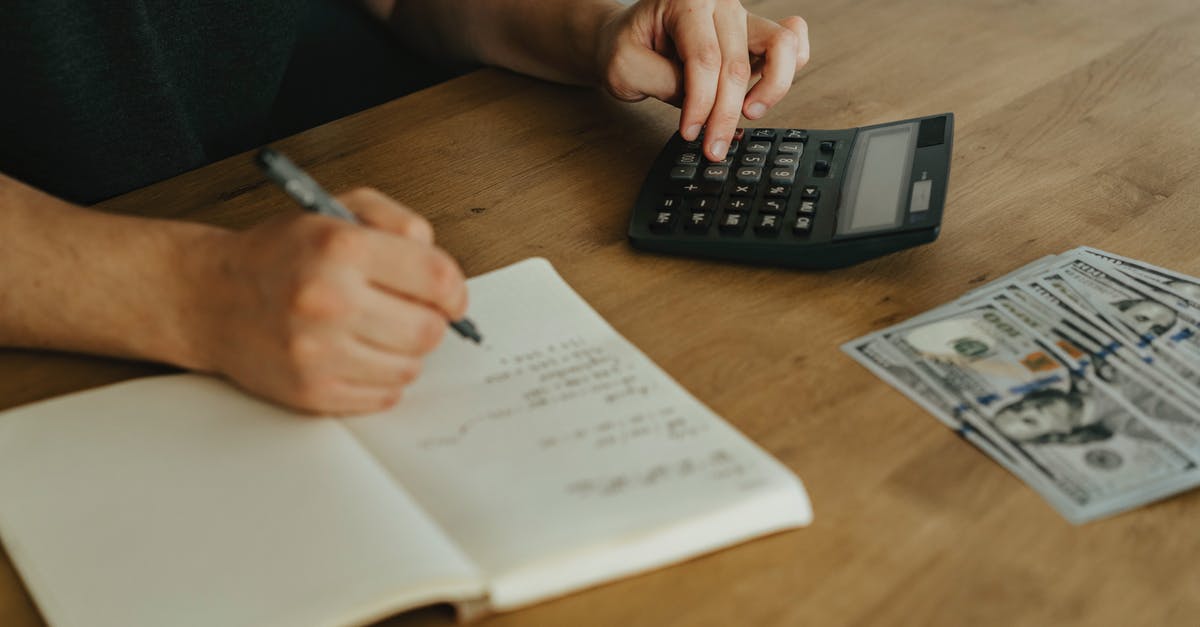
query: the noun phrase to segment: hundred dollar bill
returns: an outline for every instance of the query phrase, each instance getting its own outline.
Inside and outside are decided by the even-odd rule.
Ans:
[[[1176,390],[1159,382],[1129,361],[1130,357],[1126,351],[1112,349],[1113,344],[1098,336],[1099,331],[1080,321],[1071,321],[1058,317],[1054,307],[1023,291],[1019,286],[1010,284],[992,293],[989,299],[1029,332],[1043,338],[1045,346],[1056,353],[1057,359],[1072,369],[1072,376],[1084,379],[1118,396],[1138,410],[1159,433],[1180,446],[1194,459],[1200,459],[1200,403],[1178,394]]]
[[[939,389],[937,383],[929,380],[910,362],[898,354],[893,347],[879,338],[857,340],[843,345],[841,349],[862,365],[911,399],[956,433],[982,450],[1011,472],[1026,481],[1035,480],[1026,469],[1018,467],[1019,462],[1013,455],[983,434],[975,430],[972,425],[975,421],[964,420],[964,415],[975,411],[963,398],[953,396],[949,391]]]
[[[1116,326],[1141,343],[1148,345],[1162,346],[1189,360],[1193,366],[1200,367],[1200,337],[1196,330],[1200,318],[1187,302],[1157,288],[1136,282],[1106,262],[1092,263],[1072,257],[1060,269],[1061,275],[1099,311]]]
[[[1188,302],[1194,307],[1200,307],[1200,279],[1147,263],[1089,247],[1083,247],[1076,251],[1109,262],[1131,277],[1158,288]]]
[[[958,391],[976,411],[962,414],[965,421],[978,421],[973,426],[1021,459],[1041,475],[1043,481],[1033,485],[1070,520],[1078,522],[1126,509],[1196,485],[1200,477],[1195,461],[1179,448],[1163,438],[1136,409],[1119,397],[1076,374],[1050,350],[993,304],[983,304],[877,333],[897,350],[898,354],[945,388]]]
[[[1119,331],[1119,325],[1105,316],[1089,298],[1080,293],[1075,284],[1067,280],[1058,272],[1048,272],[1034,280],[1024,283],[1023,287],[1040,296],[1052,296],[1057,303],[1075,317],[1085,320],[1091,325],[1103,331],[1105,335],[1124,345],[1137,354],[1138,360],[1187,392],[1189,396],[1200,398],[1200,371],[1185,358],[1157,343],[1146,343],[1126,332]]]

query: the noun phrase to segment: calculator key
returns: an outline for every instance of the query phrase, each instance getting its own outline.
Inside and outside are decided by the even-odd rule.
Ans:
[[[761,214],[757,219],[755,225],[755,232],[761,235],[772,235],[776,234],[780,231],[782,216],[771,214]]]
[[[670,211],[656,211],[649,224],[650,231],[662,234],[669,233],[673,230],[676,219],[676,212]]]
[[[713,182],[723,182],[728,178],[729,170],[727,166],[719,165],[721,166],[709,166],[704,169],[703,176],[705,180]]]
[[[814,176],[821,177],[827,177],[830,171],[830,162],[823,160],[817,160],[814,165],[813,172]]]
[[[772,144],[770,142],[756,141],[752,141],[746,145],[746,152],[753,153],[765,153],[769,152]]]
[[[728,213],[740,213],[749,212],[752,206],[752,199],[740,197],[732,197],[727,200],[723,206],[724,210]]]
[[[791,192],[791,186],[779,184],[781,185],[771,185],[767,187],[766,196],[777,198],[785,198],[789,196]]]
[[[760,167],[765,165],[767,157],[766,154],[760,153],[745,153],[741,159],[741,164],[745,166],[751,166]]]
[[[793,168],[798,167],[799,160],[796,156],[785,154],[779,154],[774,158],[773,165],[777,167],[784,167]]]
[[[687,214],[684,224],[684,231],[691,233],[703,233],[707,232],[712,222],[713,213],[708,211],[694,211]]]
[[[699,151],[702,146],[702,142],[699,137],[697,140],[684,142],[683,145],[686,150],[691,151]]]
[[[812,218],[809,216],[802,215],[797,217],[793,225],[793,233],[797,235],[806,235],[810,233],[812,225]]]
[[[731,141],[731,142],[727,150],[727,156],[732,155],[738,151],[741,143],[739,139],[735,139]]]
[[[658,211],[674,211],[680,209],[683,200],[674,196],[665,196],[660,202],[658,206]]]
[[[827,140],[819,143],[819,149],[821,153],[832,154],[835,150],[836,141]]]
[[[688,199],[686,206],[687,210],[691,212],[712,212],[716,210],[718,199],[716,196],[702,196]]]
[[[803,142],[807,140],[808,136],[806,131],[801,129],[788,129],[782,133],[782,140],[791,142],[789,141]]]
[[[781,214],[786,211],[787,203],[785,199],[769,198],[764,200],[760,206],[760,212],[764,214]]]
[[[749,220],[749,216],[744,213],[727,213],[722,216],[719,225],[721,232],[733,234],[736,233],[741,233]]]
[[[795,181],[796,170],[789,167],[778,167],[770,170],[769,178],[772,184],[791,184]]]
[[[755,192],[755,186],[752,184],[746,184],[738,183],[733,185],[730,191],[731,195],[736,196],[745,196],[752,197]]]
[[[761,177],[762,169],[755,167],[742,167],[737,170],[735,176],[738,183],[757,183]]]
[[[722,191],[724,183],[706,181],[700,178],[700,180],[689,182],[682,182],[676,181],[674,186],[668,188],[667,193],[673,194],[677,194],[689,197],[700,195],[719,195]]]
[[[820,193],[819,189],[815,186],[805,186],[801,188],[801,198],[804,200],[808,200],[815,201],[819,199]]]
[[[803,153],[804,144],[789,142],[785,142],[780,144],[778,149],[778,153],[783,154],[789,154],[799,158]]]
[[[774,139],[776,135],[775,129],[769,128],[759,128],[751,130],[750,134],[751,138],[755,140],[765,140],[770,141]]]
[[[683,166],[694,166],[700,164],[700,153],[694,152],[685,152],[680,154],[676,161],[676,165]]]
[[[670,178],[673,180],[690,180],[694,178],[697,170],[696,166],[692,165],[686,165],[673,167],[670,173]]]
[[[797,210],[798,215],[802,215],[805,214],[810,215],[815,212],[815,202],[810,200],[802,200]]]
[[[711,161],[706,159],[704,162],[704,167],[714,166],[718,166],[731,167],[734,161],[734,157],[727,153],[726,157],[720,161]]]

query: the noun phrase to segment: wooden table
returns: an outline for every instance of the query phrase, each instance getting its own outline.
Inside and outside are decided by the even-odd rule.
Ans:
[[[1200,275],[1200,102],[1200,6],[1193,0],[1097,0],[936,2],[932,0],[836,0],[808,3],[767,0],[746,4],[769,17],[801,12],[811,23],[814,57],[790,95],[762,124],[837,129],[951,110],[957,114],[956,151],[942,238],[934,244],[836,272],[794,272],[638,254],[624,241],[628,211],[648,166],[677,121],[677,111],[661,104],[620,105],[593,91],[556,86],[489,69],[285,140],[280,146],[336,191],[370,183],[424,212],[470,276],[534,255],[545,256],[602,315],[696,395],[795,470],[809,488],[816,514],[814,525],[487,621],[489,625],[1162,625],[1200,622],[1200,495],[1192,493],[1080,528],[1067,524],[1030,489],[837,350],[841,342],[923,311],[1040,256],[1086,243]],[[105,210],[206,221],[242,228],[289,206],[243,155],[104,203]],[[0,406],[8,407],[77,389],[161,371],[159,367],[90,358],[0,351]],[[40,618],[6,559],[0,555],[0,625],[40,625]],[[396,616],[390,625],[444,625],[451,621],[443,607]]]

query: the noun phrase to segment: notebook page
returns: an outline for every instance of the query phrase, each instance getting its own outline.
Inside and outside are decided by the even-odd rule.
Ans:
[[[542,259],[534,259],[470,280],[471,314],[486,338],[483,347],[449,336],[428,360],[423,374],[394,412],[347,420],[347,425],[396,476],[492,581],[493,604],[502,608],[682,558],[763,532],[807,523],[811,515],[805,493],[793,474],[693,398],[597,315]]]
[[[251,398],[217,380],[195,375],[179,375],[134,381],[57,399],[0,414],[0,536],[48,622],[59,627],[160,627],[166,625],[280,626],[353,624],[376,619],[400,609],[444,600],[483,596],[482,577],[337,420],[299,416]]]

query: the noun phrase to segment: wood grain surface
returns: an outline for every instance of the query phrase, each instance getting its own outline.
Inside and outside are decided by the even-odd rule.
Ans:
[[[1193,0],[830,0],[812,3],[764,0],[744,4],[767,17],[801,14],[810,22],[814,58],[787,99],[758,125],[815,128],[858,126],[947,111],[956,113],[956,151],[941,239],[931,245],[833,272],[796,272],[635,253],[624,240],[629,210],[648,167],[677,123],[677,110],[656,102],[622,105],[593,90],[561,87],[493,70],[483,70],[283,141],[278,145],[335,191],[373,184],[431,218],[441,242],[472,276],[531,256],[544,256],[614,326],[693,393],[793,469],[807,484],[815,509],[814,525],[488,620],[485,625],[1006,625],[1200,625],[1199,494],[1191,493],[1079,528],[1067,524],[1031,490],[838,350],[842,342],[921,312],[1043,255],[1086,244],[1200,275],[1200,105],[1200,6]],[[239,156],[105,203],[99,209],[244,227],[292,206],[256,172],[248,156]],[[159,366],[30,352],[0,351],[0,408],[166,369]],[[42,622],[6,557],[0,553],[0,625],[20,627]],[[453,619],[445,607],[397,615],[387,626],[446,625]]]

